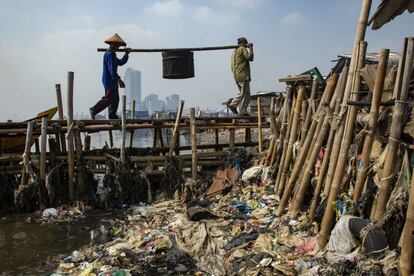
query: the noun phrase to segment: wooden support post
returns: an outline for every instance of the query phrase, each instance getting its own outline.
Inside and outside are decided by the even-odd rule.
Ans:
[[[131,119],[136,119],[136,102],[134,99],[132,102],[132,110]],[[131,130],[130,133],[129,148],[132,148],[133,144],[134,136],[134,130]]]
[[[73,147],[74,141],[72,132],[67,132],[67,139],[68,145],[67,149],[68,157],[68,189],[70,201],[74,199],[74,185],[73,181],[74,175],[74,149]],[[73,98],[74,76],[74,72],[68,72],[67,101],[67,125],[69,129],[73,122]]]
[[[262,130],[262,118],[261,105],[261,101],[260,97],[261,96],[257,97],[257,107],[258,125],[258,137],[259,149],[259,153],[262,153],[263,149]]]
[[[152,134],[153,138],[153,148],[156,148],[157,146],[158,130],[159,129],[155,126],[154,125],[153,132],[153,136]]]
[[[64,120],[64,115],[62,99],[61,86],[60,84],[55,84],[56,95],[57,99],[58,111],[58,116],[59,120]],[[60,143],[59,144],[59,150],[65,152],[66,150],[66,141],[64,133],[60,133],[59,136]]]
[[[394,174],[398,152],[398,148],[400,144],[401,135],[404,121],[404,117],[407,105],[407,101],[413,66],[414,44],[414,37],[409,37],[407,44],[407,52],[405,56],[405,63],[400,95],[399,99],[395,101],[395,106],[391,125],[390,134],[388,141],[388,145],[382,178],[380,181],[380,186],[375,214],[375,219],[380,220],[385,212],[387,203],[391,192],[391,181]]]
[[[50,157],[50,167],[55,169],[56,165],[56,154],[60,151],[59,140],[59,136],[56,136],[56,138],[49,138],[48,143],[49,141]],[[54,180],[55,178],[58,187],[61,187],[61,168],[57,168],[57,170]],[[52,189],[48,190],[49,194],[49,198],[51,205],[54,201],[54,198],[53,187]],[[48,178],[52,176],[51,170],[48,174]],[[49,180],[49,184],[50,182],[52,180]]]
[[[109,147],[112,148],[114,147],[113,133],[112,130],[108,130],[109,142]]]
[[[183,109],[184,105],[184,101],[181,101],[178,109],[175,123],[171,140],[170,144],[169,155],[172,155],[174,151],[177,141],[177,139],[179,142],[179,135],[178,130],[179,132],[179,126],[181,119]],[[178,140],[177,137],[178,135]]]
[[[175,149],[174,151],[175,155],[178,155],[176,156],[180,155],[180,132],[181,131],[177,130],[177,136],[175,140],[176,140],[175,143]]]
[[[121,162],[124,163],[126,162],[125,146],[126,140],[126,96],[124,95],[122,95],[122,118],[121,137],[120,158]]]
[[[348,156],[352,140],[355,121],[356,120],[357,110],[355,106],[349,106],[343,134],[344,135],[342,140],[340,152],[335,171],[328,198],[325,212],[322,220],[320,233],[318,237],[318,243],[320,248],[324,248],[329,239],[329,235],[331,231],[334,213],[333,203],[337,201],[338,196],[341,186],[346,165],[348,161]],[[361,40],[357,49],[357,54],[351,58],[356,59],[355,66],[350,72],[352,72],[352,77],[350,81],[348,76],[345,92],[345,97],[350,95],[352,100],[359,100],[359,95],[358,93],[361,83],[360,84],[361,77],[358,70],[364,67],[367,43]],[[352,85],[347,82],[351,81]]]
[[[215,135],[215,144],[216,146],[215,150],[218,151],[220,150],[218,146],[219,144],[219,129],[214,129]]]
[[[77,172],[76,176],[77,174],[78,191],[80,195],[83,195],[85,191],[86,180],[86,176],[85,167],[82,148],[82,144],[81,137],[79,129],[75,128],[73,132],[76,151],[76,159],[77,167],[76,165]]]
[[[411,275],[412,271],[412,265],[414,245],[414,170],[413,172],[411,182],[411,186],[409,194],[409,199],[404,229],[402,233],[402,245],[399,265],[401,276],[407,276]]]
[[[40,150],[39,139],[37,138],[36,137],[34,141],[35,145],[35,151],[38,155],[40,152]]]
[[[230,132],[229,139],[229,148],[230,152],[234,152],[235,150],[235,130],[236,129],[232,128],[228,131]],[[233,124],[237,123],[236,122],[235,118],[234,120],[233,118]]]
[[[377,129],[379,113],[381,99],[383,92],[385,77],[386,72],[388,63],[389,49],[382,49],[380,53],[380,57],[379,62],[377,69],[372,101],[370,113],[370,118],[368,126],[368,132],[365,138],[360,162],[358,166],[357,165],[358,171],[357,178],[354,190],[353,197],[354,204],[356,204],[362,192],[367,175],[368,171],[369,163],[369,159],[372,147],[376,133]]]
[[[164,147],[164,143],[163,138],[162,129],[160,126],[158,133],[158,138],[160,142],[160,147]]]
[[[244,131],[244,142],[247,143],[251,142],[251,129],[249,128],[245,128]]]
[[[29,176],[32,172],[31,173],[30,158],[30,151],[32,144],[32,136],[34,123],[35,122],[31,121],[27,123],[27,129],[25,145],[25,149],[23,155],[23,167],[20,185],[25,186],[27,182]]]
[[[0,139],[0,156],[3,154],[4,150],[4,140],[2,139]]]
[[[41,143],[40,166],[40,175],[41,179],[45,180],[46,164],[46,159],[47,133],[47,119],[46,117],[42,117],[41,132]]]
[[[84,138],[83,150],[84,152],[88,152],[90,151],[91,143],[91,136],[87,134],[86,134]]]
[[[190,118],[190,129],[191,137],[192,157],[192,176],[193,180],[196,180],[197,178],[198,165],[197,162],[198,161],[197,156],[197,150],[196,131],[195,108],[190,108],[189,112]]]

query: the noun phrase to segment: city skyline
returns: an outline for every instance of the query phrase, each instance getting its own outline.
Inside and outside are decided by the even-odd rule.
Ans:
[[[243,36],[254,43],[255,58],[251,65],[252,78],[251,87],[252,95],[259,91],[280,91],[284,89],[278,78],[300,73],[316,66],[323,75],[327,74],[338,54],[351,54],[361,1],[309,1],[231,0],[191,1],[185,0],[135,1],[127,0],[121,6],[109,1],[56,1],[52,0],[32,1],[19,1],[3,0],[0,12],[0,61],[4,69],[0,75],[3,90],[0,105],[0,121],[17,118],[27,119],[56,105],[55,84],[60,83],[62,87],[64,110],[66,114],[67,71],[74,71],[74,112],[85,112],[105,94],[102,84],[102,54],[95,49],[106,46],[103,40],[117,32],[133,48],[172,48],[234,45],[238,37]],[[183,80],[167,80],[162,78],[162,58],[160,53],[131,53],[128,63],[119,68],[118,74],[123,77],[127,67],[138,68],[144,73],[142,84],[142,97],[150,92],[156,92],[163,98],[172,93],[179,93],[186,107],[199,106],[203,108],[215,108],[236,94],[237,90],[230,68],[231,50],[194,53],[195,78]],[[382,48],[388,48],[392,51],[401,52],[404,37],[412,35],[414,16],[405,13],[377,31],[367,29],[368,52],[378,52]],[[379,4],[380,0],[373,0],[371,16]]]

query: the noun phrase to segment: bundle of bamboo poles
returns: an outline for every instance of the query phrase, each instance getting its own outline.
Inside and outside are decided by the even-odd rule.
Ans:
[[[310,91],[301,86],[288,86],[283,108],[278,117],[271,113],[270,118],[273,137],[269,148],[270,164],[276,169],[275,182],[275,193],[280,199],[276,215],[281,215],[287,210],[290,218],[296,218],[301,211],[306,211],[309,221],[313,220],[318,206],[325,200],[326,204],[319,232],[318,241],[320,248],[324,248],[329,238],[334,222],[334,207],[341,192],[348,192],[352,197],[354,206],[358,206],[358,200],[366,190],[367,177],[375,160],[370,159],[374,141],[376,138],[381,112],[390,112],[392,117],[386,151],[386,156],[376,200],[372,207],[374,215],[370,218],[380,221],[386,212],[395,179],[398,161],[398,150],[402,142],[402,131],[406,114],[413,63],[414,38],[409,38],[404,41],[402,54],[396,75],[388,65],[389,49],[381,49],[375,75],[375,82],[369,102],[369,120],[365,126],[358,125],[357,115],[366,111],[360,106],[366,106],[367,98],[364,103],[360,98],[363,82],[361,72],[365,65],[367,43],[361,40],[356,40],[351,61],[342,68],[340,74],[333,71],[318,102],[315,81]],[[411,271],[413,248],[414,221],[412,209],[414,204],[412,183],[405,228],[401,239],[405,241],[400,265],[403,275],[408,275]],[[394,108],[381,108],[384,87],[388,87],[394,82]],[[307,96],[310,104],[303,110],[303,101]]]

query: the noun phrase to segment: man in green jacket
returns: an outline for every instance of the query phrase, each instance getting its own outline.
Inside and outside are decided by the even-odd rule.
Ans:
[[[235,49],[232,55],[231,64],[231,69],[233,73],[236,84],[239,90],[239,94],[230,101],[228,103],[228,107],[233,113],[238,114],[243,116],[248,115],[247,108],[249,104],[250,98],[250,83],[251,79],[250,70],[250,62],[253,61],[254,56],[253,49],[253,44],[248,42],[246,38],[242,37],[237,39],[239,47]]]

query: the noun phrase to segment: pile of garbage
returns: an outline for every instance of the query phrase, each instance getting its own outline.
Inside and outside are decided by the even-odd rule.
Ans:
[[[200,275],[290,275],[301,274],[305,275],[326,274],[334,275],[367,270],[367,266],[360,266],[360,262],[370,263],[374,270],[379,268],[385,272],[394,269],[393,262],[396,258],[396,253],[389,254],[387,241],[383,231],[372,226],[366,228],[371,222],[356,217],[344,216],[337,222],[326,250],[319,250],[317,243],[317,226],[308,223],[305,214],[295,220],[286,216],[276,216],[278,201],[275,195],[270,167],[258,165],[241,172],[234,168],[219,170],[213,178],[213,183],[202,196],[184,202],[181,194],[177,192],[174,199],[147,205],[134,206],[126,221],[117,220],[115,225],[110,225],[103,228],[112,231],[110,240],[103,244],[94,245],[74,252],[60,263],[53,275],[66,275],[71,274],[88,275],[92,273],[100,275],[158,275],[162,274],[181,275],[187,274]],[[193,179],[187,179],[184,187],[191,189],[194,185]],[[367,233],[361,240],[360,229],[365,228]],[[92,232],[97,234],[102,233],[102,228]]]

